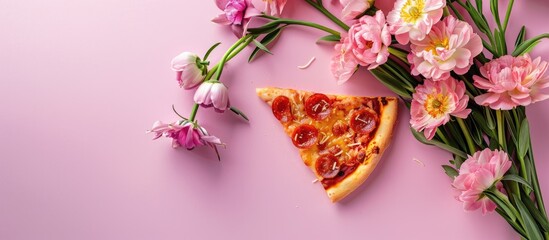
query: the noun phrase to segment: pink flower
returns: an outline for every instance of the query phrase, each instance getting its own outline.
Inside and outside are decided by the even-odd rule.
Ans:
[[[430,33],[422,40],[411,40],[411,52],[408,57],[408,59],[412,66],[412,74],[417,76],[421,74],[426,78],[431,78],[436,81],[449,78],[451,70],[460,75],[465,74],[473,63],[473,58],[482,52],[483,48],[481,38],[475,33],[470,25],[466,22],[457,20],[452,15],[440,22],[434,25]]]
[[[389,54],[388,47],[391,43],[391,36],[385,22],[385,17],[382,11],[377,11],[374,17],[366,15],[360,18],[356,24],[352,25],[348,33],[349,41],[349,47],[358,63],[362,66],[368,66],[368,69],[373,69],[387,61]]]
[[[475,86],[481,89],[487,90],[487,93],[475,97],[476,104],[487,106],[493,109],[498,109],[509,110],[519,105],[524,106],[549,98],[549,95],[543,93],[539,90],[549,87],[549,78],[544,76],[549,64],[538,57],[533,61],[528,54],[520,57],[505,56],[495,59],[483,66],[480,70],[482,77],[478,76],[473,76]]]
[[[263,0],[264,3],[265,1],[265,8],[264,12],[271,15],[272,16],[279,16],[282,12],[287,2],[287,0]]]
[[[472,211],[481,208],[483,215],[488,212],[492,212],[496,209],[496,205],[492,201],[482,194],[483,191],[495,185],[498,189],[502,189],[501,179],[510,168],[512,164],[506,152],[497,150],[493,151],[489,149],[485,149],[477,152],[468,158],[461,166],[458,176],[454,179],[453,186],[458,192],[457,200],[463,202],[464,210]]]
[[[469,99],[465,92],[465,86],[463,82],[459,82],[455,79],[451,77],[440,81],[425,80],[424,84],[416,87],[411,104],[411,116],[410,125],[418,132],[423,131],[426,138],[431,140],[434,136],[438,127],[447,123],[452,116],[465,119],[472,110],[466,109]]]
[[[250,0],[216,0],[216,4],[218,8],[224,11],[224,12],[212,20],[213,22],[224,25],[230,25],[232,29],[234,34],[238,37],[242,37],[246,30],[247,25],[249,21],[252,17],[261,15],[261,12],[255,8]]]
[[[349,80],[354,73],[357,69],[358,63],[349,47],[350,45],[349,38],[345,37],[341,39],[341,43],[335,44],[335,54],[331,61],[331,71],[333,75],[336,79],[338,84],[342,84]]]
[[[191,89],[201,83],[204,79],[202,68],[199,64],[200,59],[196,54],[188,52],[183,52],[174,58],[171,63],[172,70],[177,71],[177,80],[180,86],[186,89]]]
[[[429,34],[433,25],[440,21],[443,14],[443,9],[446,5],[446,0],[397,0],[394,5],[394,9],[388,14],[387,21],[390,27],[391,34],[394,34],[398,42],[403,45],[408,43],[410,39],[415,40],[423,40],[427,34]]]
[[[228,95],[228,90],[226,86],[222,83],[218,81],[214,80],[212,81],[208,81],[201,84],[195,93],[194,97],[194,101],[204,107],[214,107],[217,112],[223,112],[229,108],[230,106]]]
[[[194,123],[184,120],[186,121],[179,121],[174,123],[168,124],[158,121],[154,123],[152,129],[147,132],[156,134],[153,140],[157,139],[162,136],[172,138],[172,147],[177,148],[181,146],[189,150],[195,149],[195,147],[207,145],[215,149],[217,145],[224,145],[217,137],[209,135],[207,131],[203,128]]]
[[[351,20],[356,18],[372,7],[374,3],[374,0],[339,0],[342,6],[344,7],[342,11],[342,18],[345,20]]]

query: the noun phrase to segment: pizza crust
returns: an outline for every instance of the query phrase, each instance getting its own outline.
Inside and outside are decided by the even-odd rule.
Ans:
[[[340,182],[332,187],[326,190],[328,196],[332,202],[337,202],[352,192],[362,184],[370,175],[376,167],[380,160],[384,152],[387,148],[391,140],[393,130],[398,114],[398,100],[395,98],[387,98],[388,104],[385,105],[380,120],[380,125],[374,137],[366,150],[367,156],[363,164],[359,165],[357,169],[351,174]],[[378,148],[377,151],[373,149]]]

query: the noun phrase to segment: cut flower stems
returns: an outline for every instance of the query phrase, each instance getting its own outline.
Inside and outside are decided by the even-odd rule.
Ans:
[[[530,127],[526,114],[526,106],[549,98],[544,89],[549,87],[549,78],[546,74],[549,63],[529,55],[530,51],[545,38],[549,38],[549,32],[527,39],[526,27],[519,29],[513,42],[505,38],[513,9],[514,0],[509,1],[505,7],[497,0],[396,0],[392,11],[385,13],[375,7],[374,1],[360,2],[341,0],[342,14],[329,12],[322,0],[304,0],[309,6],[323,14],[341,29],[335,30],[316,23],[279,17],[285,5],[285,0],[270,1],[267,9],[260,11],[248,0],[215,1],[223,12],[213,21],[229,27],[239,38],[225,53],[218,63],[209,69],[208,55],[220,44],[214,44],[202,60],[187,52],[175,59],[172,68],[177,72],[179,85],[191,90],[200,84],[195,94],[195,104],[188,119],[176,112],[181,119],[172,124],[155,123],[152,130],[156,138],[163,136],[174,139],[173,147],[184,146],[188,149],[204,145],[214,147],[223,145],[220,140],[208,134],[196,121],[198,109],[211,107],[220,113],[228,109],[247,120],[247,116],[229,103],[228,90],[222,82],[224,65],[249,46],[255,46],[248,59],[252,62],[260,51],[272,54],[269,48],[286,28],[291,25],[317,29],[328,34],[318,40],[333,43],[335,49],[330,68],[339,85],[349,81],[359,67],[365,67],[385,86],[399,96],[410,112],[410,127],[412,135],[420,142],[440,148],[452,154],[452,159],[441,166],[452,182],[451,187],[456,190],[456,198],[467,211],[480,210],[484,215],[495,211],[513,228],[522,239],[549,240],[549,223],[538,178],[530,136]],[[346,24],[338,15],[354,18]],[[483,12],[484,4],[489,5],[490,13]],[[264,24],[250,28],[250,22]],[[473,31],[473,24],[480,32]],[[493,18],[493,25],[487,20]],[[354,6],[361,9],[348,9]]]

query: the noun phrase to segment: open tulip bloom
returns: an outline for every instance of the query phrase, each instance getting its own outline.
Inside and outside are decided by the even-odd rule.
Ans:
[[[326,9],[322,0],[304,0],[334,23],[341,29],[335,30],[316,23],[279,17],[288,0],[263,0],[265,7],[262,12],[253,5],[251,0],[212,0],[222,12],[213,21],[230,27],[239,38],[225,53],[216,65],[209,66],[208,55],[220,44],[214,44],[201,59],[193,53],[185,52],[173,59],[171,68],[176,72],[179,85],[189,92],[194,91],[194,106],[188,119],[177,113],[181,120],[171,124],[156,122],[150,132],[157,138],[164,136],[172,139],[172,146],[190,149],[201,146],[215,147],[223,143],[197,124],[196,117],[198,108],[212,108],[220,114],[229,110],[247,120],[247,116],[230,104],[228,87],[222,82],[224,65],[250,45],[254,48],[247,60],[253,61],[261,51],[271,53],[269,48],[288,25],[313,28],[329,34],[318,40],[334,43],[334,51],[329,68],[338,84],[342,84],[351,79],[358,67],[365,67],[381,82],[401,98],[411,113],[410,127],[412,134],[422,143],[435,146],[452,153],[452,160],[442,166],[451,179],[456,198],[467,211],[478,210],[485,214],[495,211],[524,239],[549,240],[549,223],[538,179],[530,137],[530,128],[525,109],[529,105],[549,98],[545,90],[549,85],[549,78],[546,74],[549,64],[540,58],[532,58],[528,54],[543,38],[549,38],[548,32],[526,40],[526,27],[516,33],[515,49],[511,52],[506,37],[514,2],[510,0],[504,15],[499,12],[499,0],[420,0],[396,0],[393,9],[387,13],[377,9],[373,0],[332,0],[340,4],[340,12],[335,14]],[[483,1],[490,5],[492,16],[482,11]],[[248,27],[249,23],[255,19],[263,25]]]

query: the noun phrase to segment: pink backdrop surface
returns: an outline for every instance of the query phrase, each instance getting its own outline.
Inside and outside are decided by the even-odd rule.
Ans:
[[[0,0],[0,127],[0,239],[336,239],[519,239],[508,225],[495,214],[483,216],[478,212],[466,213],[454,198],[449,179],[439,166],[451,158],[449,154],[415,141],[408,128],[409,117],[403,104],[391,147],[374,173],[363,186],[342,202],[331,204],[319,184],[310,183],[314,177],[300,160],[298,154],[267,106],[256,97],[254,88],[269,86],[289,87],[330,93],[362,95],[394,95],[363,70],[344,86],[337,86],[329,71],[330,46],[314,44],[316,39],[325,34],[316,30],[292,27],[285,31],[277,45],[271,49],[276,55],[262,57],[249,65],[245,54],[230,62],[222,78],[230,88],[231,103],[249,114],[251,121],[247,123],[229,113],[220,115],[208,109],[199,111],[198,119],[211,132],[227,143],[227,149],[220,150],[222,161],[218,163],[211,149],[173,150],[168,139],[153,140],[145,132],[155,120],[172,121],[177,119],[170,109],[173,103],[183,114],[191,111],[192,93],[178,88],[169,64],[172,57],[185,50],[203,54],[212,43],[222,40],[224,44],[212,56],[216,61],[235,39],[228,29],[209,22],[219,12],[213,1],[137,0],[52,0],[46,1]],[[549,195],[549,149],[546,144],[549,133],[549,100],[529,107],[533,143],[543,191]],[[523,24],[528,24],[529,37],[547,31],[548,1],[518,1],[510,26],[510,40]],[[336,27],[301,1],[289,1],[285,15],[292,18],[309,20]],[[532,54],[549,60],[549,42],[543,42]],[[307,70],[297,69],[313,56],[318,59]],[[381,8],[388,11],[394,1],[378,1]],[[426,166],[419,165],[413,158],[421,160]]]

